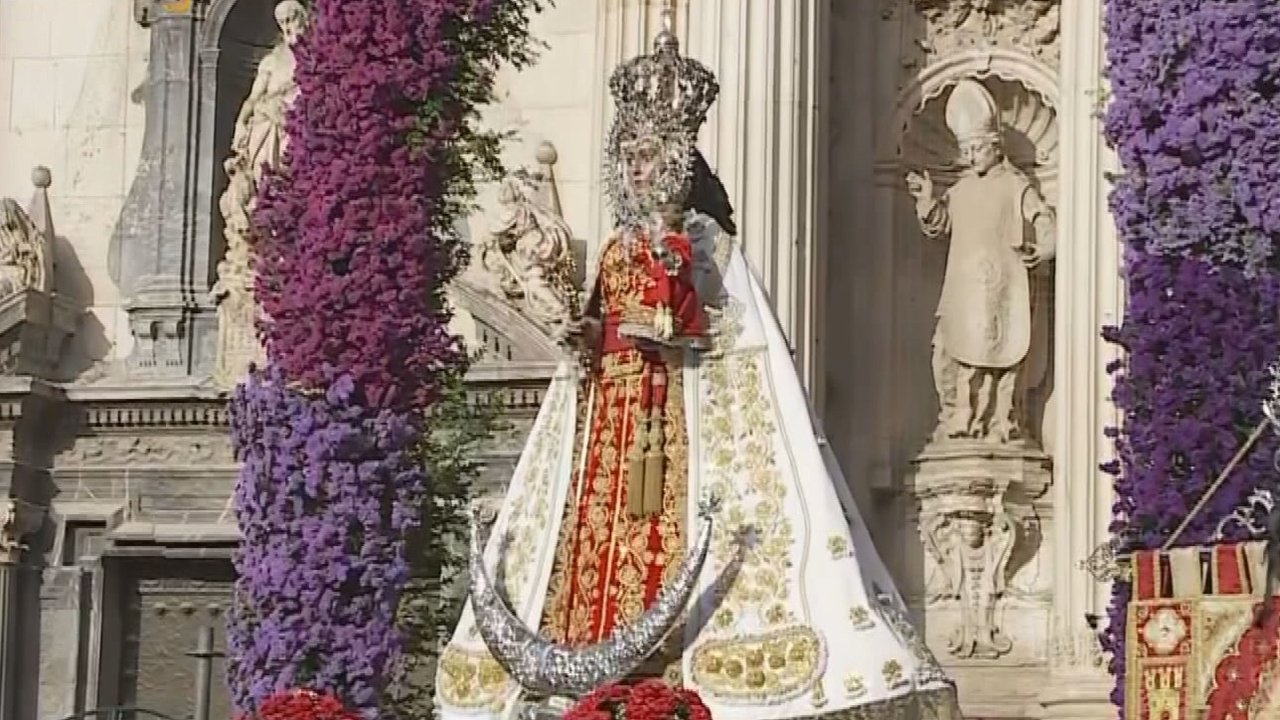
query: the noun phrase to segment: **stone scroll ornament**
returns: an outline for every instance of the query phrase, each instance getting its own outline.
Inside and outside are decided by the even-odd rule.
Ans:
[[[702,501],[699,510],[701,527],[697,542],[686,556],[673,580],[663,588],[652,605],[631,625],[618,628],[604,641],[584,647],[562,646],[543,638],[522,622],[503,597],[484,565],[484,550],[487,538],[479,509],[473,509],[469,564],[471,584],[470,594],[479,633],[494,658],[526,691],[553,696],[579,696],[630,674],[658,649],[673,629],[697,586],[697,581],[708,555],[712,537],[712,517],[719,505],[715,497]]]

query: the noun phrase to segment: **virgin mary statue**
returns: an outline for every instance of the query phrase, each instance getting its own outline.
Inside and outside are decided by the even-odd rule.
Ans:
[[[617,229],[604,244],[579,334],[585,362],[563,364],[551,382],[496,519],[485,554],[519,620],[559,646],[583,646],[599,642],[641,616],[677,571],[696,530],[699,499],[713,495],[720,500],[710,555],[683,623],[641,671],[697,691],[718,720],[767,720],[831,715],[840,718],[956,718],[954,687],[914,629],[829,448],[816,431],[786,341],[737,241],[726,196],[693,143],[719,88],[711,70],[681,55],[668,23],[652,52],[620,65],[609,82],[616,108],[605,178]],[[510,718],[523,691],[487,649],[469,603],[438,664],[437,709],[445,720]]]

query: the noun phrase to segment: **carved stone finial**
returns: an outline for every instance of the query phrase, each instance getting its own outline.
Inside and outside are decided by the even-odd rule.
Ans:
[[[52,183],[51,172],[49,168],[45,166],[37,166],[32,169],[31,180],[34,186],[39,189],[46,189],[50,187]]]
[[[540,143],[535,153],[535,159],[540,165],[547,166],[552,166],[556,164],[558,160],[558,150],[549,142],[545,141]]]

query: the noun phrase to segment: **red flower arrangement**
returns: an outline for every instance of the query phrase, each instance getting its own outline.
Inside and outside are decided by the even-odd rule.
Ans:
[[[361,715],[345,707],[341,701],[331,694],[302,689],[296,689],[273,695],[260,705],[256,713],[246,713],[240,716],[239,720],[361,720]]]
[[[697,693],[687,689],[675,689],[658,680],[647,680],[635,684],[613,683],[601,687],[584,697],[564,716],[564,720],[711,720],[711,713]]]

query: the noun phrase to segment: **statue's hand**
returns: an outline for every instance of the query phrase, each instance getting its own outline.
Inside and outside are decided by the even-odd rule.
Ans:
[[[1037,268],[1049,258],[1046,252],[1037,246],[1032,245],[1025,248],[1022,253],[1021,258],[1024,265],[1029,271]]]
[[[594,353],[599,346],[602,329],[600,320],[594,317],[584,316],[569,325],[566,332],[566,337],[581,353]]]
[[[930,176],[927,170],[919,172],[911,171],[906,174],[905,179],[908,192],[919,202],[931,200],[934,198],[934,187]]]
[[[242,121],[238,122],[233,131],[233,150],[242,154],[248,151],[250,143],[250,138],[252,131],[250,124],[251,115],[245,117]]]

